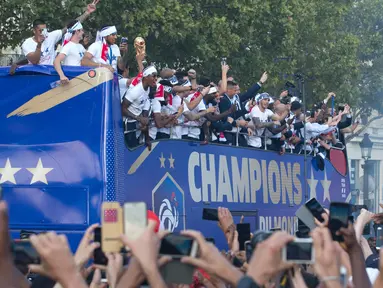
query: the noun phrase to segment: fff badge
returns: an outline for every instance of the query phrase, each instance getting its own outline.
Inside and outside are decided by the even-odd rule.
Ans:
[[[166,173],[153,190],[152,193],[152,200],[153,210],[159,218],[160,222],[160,230],[167,230],[173,232],[181,231],[185,229],[185,203],[184,192],[174,179],[169,173]]]

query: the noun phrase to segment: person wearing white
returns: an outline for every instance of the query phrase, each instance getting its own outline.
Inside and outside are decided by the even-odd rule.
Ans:
[[[117,71],[117,66],[123,71],[125,67],[124,62],[121,56],[121,52],[124,53],[127,51],[127,44],[121,44],[119,48],[115,43],[117,39],[117,31],[115,26],[106,26],[101,29],[97,34],[97,38],[95,43],[91,44],[81,62],[81,66],[86,66],[95,67],[100,66],[105,67],[112,71],[112,72]]]
[[[265,128],[274,126],[278,124],[277,121],[282,121],[286,117],[288,112],[287,110],[281,115],[274,114],[271,110],[268,109],[269,102],[271,98],[268,93],[261,93],[258,100],[259,101],[258,106],[253,107],[250,114],[252,120],[255,126],[255,130],[254,135],[248,137],[248,145],[255,148],[259,148],[262,147],[262,140],[260,136],[262,136],[264,132]],[[271,122],[275,120],[277,122]]]
[[[83,57],[85,52],[85,48],[79,43],[83,37],[84,33],[83,27],[81,23],[77,21],[68,24],[68,30],[66,34],[63,42],[63,46],[59,54],[56,58],[54,62],[54,66],[60,78],[60,82],[64,85],[68,83],[69,79],[65,75],[63,71],[61,66],[61,62],[67,66],[80,66],[82,57]]]
[[[138,121],[141,125],[140,129],[145,132],[146,141],[149,141],[148,127],[149,121],[148,115],[144,115],[144,111],[149,112],[150,107],[149,94],[150,90],[149,87],[157,87],[157,69],[153,66],[148,66],[143,72],[143,77],[141,82],[132,88],[126,91],[122,104],[122,112],[123,116],[127,118],[127,130],[132,132],[127,133],[126,136],[129,147],[134,147],[138,144],[135,131],[133,132],[137,127],[137,123]]]
[[[45,21],[41,19],[38,19],[33,22],[33,30],[34,36],[30,38],[26,39],[22,45],[22,50],[24,54],[27,58],[30,64],[53,65],[54,61],[56,55],[55,46],[62,38],[63,34],[65,34],[67,30],[67,26],[61,30],[56,30],[48,33],[47,27]],[[96,10],[96,6],[99,0],[94,0],[92,3],[87,5],[87,10],[84,14],[77,18],[77,21],[82,22],[92,13]]]

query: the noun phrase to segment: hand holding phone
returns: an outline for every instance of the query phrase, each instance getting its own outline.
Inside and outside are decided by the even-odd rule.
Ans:
[[[332,237],[334,241],[343,242],[344,240],[342,236],[341,235],[337,235],[337,233],[342,227],[347,229],[348,225],[349,218],[350,212],[350,205],[347,203],[342,203],[332,202],[330,205],[330,214],[329,223],[328,227],[332,235]]]
[[[319,202],[318,202],[316,198],[312,198],[306,202],[305,205],[312,214],[318,221],[323,222],[324,222],[324,220],[322,216],[323,213],[327,213],[326,212]]]
[[[176,234],[168,234],[162,239],[159,254],[164,255],[170,256],[173,258],[181,258],[185,256],[196,257],[198,250],[198,244],[196,240],[190,237]]]
[[[202,219],[204,220],[215,221],[219,221],[218,214],[218,209],[210,208],[203,208],[203,212]]]

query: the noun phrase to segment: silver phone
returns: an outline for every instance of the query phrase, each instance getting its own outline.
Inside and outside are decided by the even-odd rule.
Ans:
[[[289,243],[283,248],[282,253],[282,257],[283,261],[288,263],[303,264],[314,264],[315,258],[313,246],[313,242],[312,238],[295,238],[295,240]]]

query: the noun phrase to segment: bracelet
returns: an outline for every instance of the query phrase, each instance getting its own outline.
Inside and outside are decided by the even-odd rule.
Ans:
[[[322,283],[332,281],[340,281],[340,277],[338,276],[327,276],[329,277],[324,277],[321,281]]]

